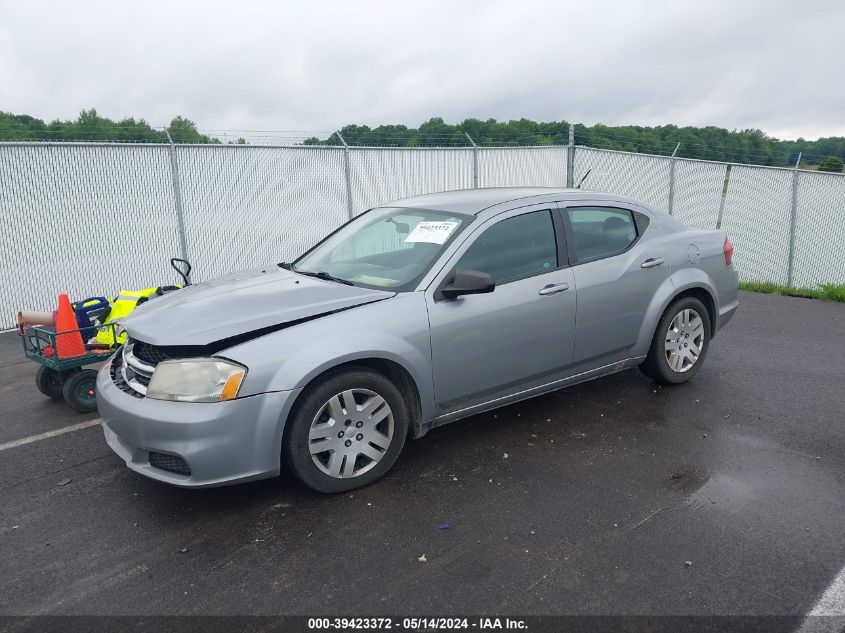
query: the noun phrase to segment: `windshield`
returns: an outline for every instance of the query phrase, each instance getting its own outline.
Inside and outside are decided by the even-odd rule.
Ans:
[[[391,208],[378,208],[363,214],[342,228],[294,262],[294,271],[330,278],[369,287],[397,290],[408,290],[416,284],[446,247],[471,220],[471,216],[426,210]]]

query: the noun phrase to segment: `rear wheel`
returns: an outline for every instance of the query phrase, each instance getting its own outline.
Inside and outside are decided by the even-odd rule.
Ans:
[[[283,449],[283,454],[294,473],[304,483],[315,490],[326,493],[342,492],[367,485],[380,478],[392,467],[403,447],[409,424],[408,407],[396,386],[382,374],[363,368],[354,368],[330,374],[308,389],[289,422]]]
[[[660,319],[646,360],[640,366],[641,371],[652,379],[665,384],[678,384],[690,380],[700,368],[708,351],[711,332],[709,313],[703,303],[694,297],[683,297],[670,305]]]
[[[45,366],[40,366],[37,371],[35,380],[38,390],[44,395],[53,399],[59,399],[63,398],[63,384],[68,377],[74,373],[74,370],[68,371],[60,372]]]
[[[63,397],[68,404],[77,411],[81,413],[89,413],[97,410],[96,397],[96,388],[97,370],[86,369],[78,372],[69,377],[63,384]]]

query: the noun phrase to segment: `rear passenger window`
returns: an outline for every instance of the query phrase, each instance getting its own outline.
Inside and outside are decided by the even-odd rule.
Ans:
[[[580,207],[567,209],[577,253],[577,259],[579,263],[613,256],[626,250],[636,241],[638,233],[632,213],[628,210],[604,207]]]
[[[475,270],[492,274],[496,285],[553,270],[558,266],[557,252],[554,227],[550,211],[546,210],[528,213],[500,221],[484,231],[463,255],[456,266],[456,270]]]

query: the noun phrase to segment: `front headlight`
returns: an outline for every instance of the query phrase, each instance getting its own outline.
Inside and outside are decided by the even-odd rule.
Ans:
[[[216,402],[234,399],[247,372],[246,368],[233,362],[215,358],[190,359],[162,361],[157,365],[147,388],[146,396],[154,399],[189,402]]]

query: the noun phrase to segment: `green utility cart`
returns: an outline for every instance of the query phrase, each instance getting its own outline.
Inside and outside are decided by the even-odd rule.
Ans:
[[[83,331],[91,331],[90,327],[72,330],[57,332],[53,326],[26,326],[22,334],[23,345],[25,356],[40,365],[36,375],[36,387],[46,396],[56,399],[63,399],[74,409],[83,413],[96,411],[96,384],[97,370],[85,367],[105,362],[120,344],[116,343],[109,346],[87,346],[85,354],[63,358],[57,356],[56,336],[77,332],[83,337]],[[111,341],[118,341],[117,322],[96,327],[98,331],[111,329]]]

